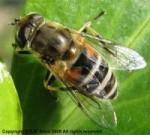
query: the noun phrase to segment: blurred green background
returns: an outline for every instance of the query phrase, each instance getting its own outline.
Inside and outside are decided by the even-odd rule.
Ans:
[[[23,8],[24,4],[23,0],[1,0],[0,3],[0,19],[1,17],[0,24],[0,42],[1,40],[0,45],[0,58],[2,58],[5,63],[6,63],[9,70],[10,70],[11,66],[12,56],[13,52],[13,48],[11,46],[12,42],[14,39],[14,27],[9,24],[14,20],[15,17],[16,19],[16,16],[20,16],[21,8]]]
[[[150,0],[117,0],[113,1],[107,0],[60,0],[38,0],[29,0],[25,2],[15,1],[10,1],[6,1],[0,2],[0,15],[1,19],[0,32],[0,38],[1,42],[0,49],[0,55],[12,75],[19,97],[23,114],[23,129],[46,129],[91,130],[102,130],[101,134],[110,135],[149,135],[150,133],[150,90],[149,86],[150,80],[149,76],[150,72],[149,64],[150,58],[150,13],[149,9],[150,5]],[[70,28],[78,29],[86,22],[98,14],[101,10],[104,10],[108,13],[98,21],[93,27],[103,35],[104,37],[125,45],[137,51],[144,57],[147,62],[148,66],[144,69],[131,72],[127,71],[115,71],[117,77],[119,82],[119,89],[118,87],[119,94],[117,99],[113,100],[112,103],[117,114],[118,120],[118,126],[114,131],[102,128],[96,125],[83,114],[81,112],[71,100],[65,92],[57,92],[52,94],[44,89],[43,82],[46,70],[31,56],[25,56],[13,55],[13,50],[11,46],[12,42],[14,42],[14,28],[8,24],[16,17],[21,16],[31,12],[38,12],[46,18],[60,23]],[[0,100],[4,100],[2,96]],[[6,106],[5,101],[3,106]],[[42,133],[35,133],[40,135]]]

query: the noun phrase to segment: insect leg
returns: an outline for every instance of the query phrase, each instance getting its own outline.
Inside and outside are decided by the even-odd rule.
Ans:
[[[12,45],[15,49],[15,52],[18,54],[30,54],[32,53],[26,50],[21,50],[17,48],[16,44],[13,43]]]
[[[97,31],[90,27],[91,24],[90,23],[86,23],[83,27],[82,26],[80,30],[79,28],[79,32],[82,33],[83,33],[83,35],[88,37],[90,36],[85,34],[88,32],[91,34],[92,34],[92,36],[96,37],[97,40],[104,49],[110,54],[116,57],[116,55],[109,49],[108,49],[107,45],[111,43],[110,41],[103,39],[103,38]]]
[[[92,22],[90,21],[88,22],[81,27],[78,31],[81,33],[86,33],[88,29],[92,24]]]
[[[96,39],[97,39],[97,40],[99,43],[105,50],[106,51],[111,55],[115,57],[116,57],[116,54],[109,49],[108,49],[107,45],[109,44],[109,45],[113,42],[104,39],[99,33],[100,32],[98,32],[92,28],[91,27],[91,26],[94,22],[95,21],[105,14],[107,12],[103,11],[101,12],[94,18],[92,18],[94,19],[90,21],[83,25],[78,31],[79,33],[83,34],[83,36],[92,38],[92,37]],[[92,35],[88,35],[87,33],[88,32]]]
[[[102,36],[95,30],[90,27],[92,24],[92,22],[88,21],[90,22],[88,22],[81,27],[78,31],[81,33],[87,33],[88,31],[94,36],[99,37],[97,38],[102,38]]]
[[[27,55],[32,53],[28,51],[16,51],[18,55],[19,54],[24,54]]]
[[[111,42],[104,39],[103,38],[99,33],[100,32],[98,32],[92,28],[91,27],[92,24],[105,14],[107,13],[105,11],[101,11],[97,16],[90,21],[89,21],[82,26],[78,31],[80,33],[88,37],[91,35],[86,35],[87,32],[91,33],[95,38],[96,36],[96,40],[97,38],[99,42],[104,46],[107,46],[105,45]]]
[[[44,82],[44,85],[47,90],[54,91],[61,91],[59,90],[63,91],[67,91],[71,89],[71,90],[75,90],[75,88],[73,87],[69,87],[69,88],[65,86],[60,86],[62,87],[57,86],[53,86],[53,85],[57,79],[56,80],[55,75],[54,77],[50,71],[47,72]]]
[[[98,19],[106,13],[105,11],[101,11],[99,14],[90,21],[89,21],[80,28],[79,31],[79,32],[83,33],[81,32],[86,33],[89,28],[90,30],[90,26],[95,22],[93,21],[97,21],[97,19]],[[99,35],[95,30],[94,35]]]
[[[48,71],[45,77],[44,84],[44,85],[47,90],[53,91],[57,91],[60,90],[56,87],[52,86],[56,79],[52,74],[52,73]]]

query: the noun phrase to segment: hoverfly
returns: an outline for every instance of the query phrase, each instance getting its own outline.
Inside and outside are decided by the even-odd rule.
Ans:
[[[113,42],[103,38],[100,34],[90,27],[93,21],[90,21],[78,30],[70,29],[58,23],[50,21],[46,21],[45,18],[37,13],[31,13],[20,19],[16,19],[11,25],[16,25],[17,28],[14,47],[17,52],[21,54],[30,53],[34,54],[44,64],[48,71],[48,73],[44,82],[46,89],[55,91],[59,90],[66,91],[85,114],[99,125],[105,127],[113,128],[117,125],[117,121],[116,114],[111,104],[110,100],[117,96],[117,80],[112,72],[113,68],[121,70],[134,70],[144,68],[146,65],[145,59],[136,52],[124,46],[119,45]],[[52,85],[56,79],[63,83],[63,87],[53,87]],[[96,19],[104,14],[102,11],[95,19]]]

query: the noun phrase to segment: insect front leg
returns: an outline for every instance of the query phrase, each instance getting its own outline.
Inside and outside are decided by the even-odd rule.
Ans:
[[[31,52],[23,50],[24,51],[20,50],[22,51],[16,51],[17,54],[23,54],[27,55],[31,54]]]
[[[18,46],[14,43],[12,43],[12,45],[14,48],[16,53],[19,54],[26,54],[24,55],[29,54],[31,54],[31,52],[27,50],[23,50],[19,48],[16,47]]]

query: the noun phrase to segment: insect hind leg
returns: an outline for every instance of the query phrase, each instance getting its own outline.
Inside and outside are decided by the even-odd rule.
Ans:
[[[107,45],[111,43],[110,41],[103,39],[103,38],[100,33],[95,30],[96,29],[91,28],[91,26],[93,23],[95,21],[107,12],[103,11],[101,12],[99,12],[101,13],[97,15],[93,20],[88,22],[81,27],[78,31],[79,32],[85,36],[89,37],[90,36],[85,34],[88,32],[93,36],[97,38],[97,40],[106,51],[110,54],[116,57],[116,55],[109,49],[108,49]]]
[[[78,31],[82,33],[82,32],[85,33],[89,30],[92,29],[90,28],[91,26],[94,22],[95,21],[96,21],[107,12],[103,11],[101,11],[99,14],[90,21],[89,21],[81,27]],[[95,35],[99,35],[99,33],[95,32],[97,31],[91,30],[93,34],[93,35],[97,36]]]
[[[53,75],[52,74],[50,71],[48,71],[45,77],[44,84],[44,85],[47,90],[54,91],[60,91],[61,90],[62,91],[75,90],[75,87],[71,86],[73,87],[59,86],[53,86],[53,85],[57,80],[55,76]]]

